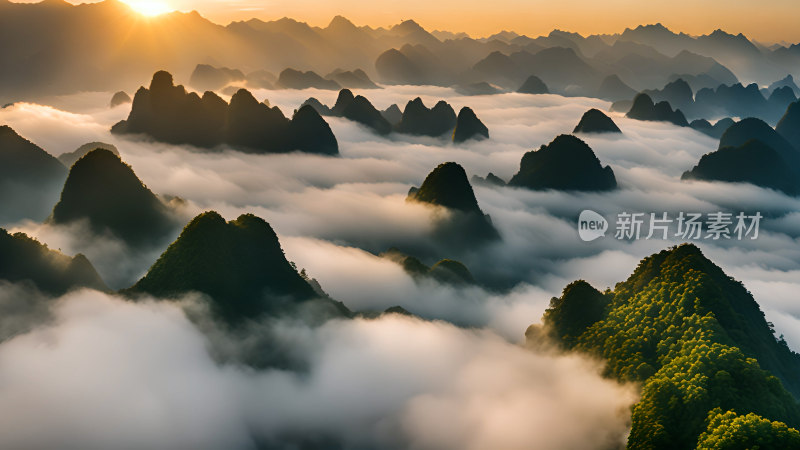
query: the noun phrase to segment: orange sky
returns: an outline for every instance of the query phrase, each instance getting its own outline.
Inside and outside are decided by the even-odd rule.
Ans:
[[[531,35],[545,34],[555,28],[578,32],[582,34],[621,32],[625,28],[640,24],[661,22],[675,31],[682,31],[692,34],[706,34],[719,27],[733,33],[741,32],[754,39],[764,42],[800,42],[800,0],[563,0],[555,1],[533,0],[387,0],[345,0],[329,1],[307,0],[122,0],[130,3],[141,1],[162,1],[172,8],[184,11],[197,10],[206,17],[218,23],[257,17],[267,20],[287,16],[316,25],[326,25],[334,15],[341,14],[359,25],[387,26],[405,19],[414,19],[429,30],[440,29],[466,32],[474,36],[485,36],[504,29]],[[76,4],[82,0],[70,0]]]

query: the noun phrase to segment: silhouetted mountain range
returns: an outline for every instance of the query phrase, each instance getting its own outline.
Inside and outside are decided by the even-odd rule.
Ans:
[[[451,133],[455,127],[457,122],[457,117],[452,107],[443,100],[436,103],[434,107],[430,109],[425,106],[421,98],[418,97],[413,100],[409,101],[403,111],[402,117],[396,128],[398,132],[415,135],[420,135],[436,137]]]
[[[573,133],[621,133],[621,131],[611,118],[602,112],[596,109],[589,109],[582,117],[580,121],[573,131]]]
[[[726,130],[736,122],[730,118],[725,118],[715,122],[713,125],[707,120],[703,119],[697,119],[691,122],[689,126],[694,129],[716,139],[720,139]]]
[[[652,121],[658,121],[669,122],[679,126],[688,126],[688,123],[683,113],[679,110],[673,110],[669,103],[665,101],[654,103],[649,95],[643,93],[637,95],[630,110],[627,114],[627,117],[639,120]]]
[[[203,148],[212,148],[226,143],[242,151],[256,153],[274,153],[296,151],[334,155],[338,154],[338,144],[329,126],[315,110],[308,106],[300,108],[291,120],[287,119],[279,108],[260,103],[245,89],[238,90],[231,99],[230,105],[211,91],[206,91],[201,97],[194,93],[188,93],[182,85],[175,86],[171,74],[161,71],[154,75],[149,88],[141,87],[136,93],[128,119],[115,124],[111,131],[118,134],[145,134],[157,140],[174,144],[188,144]]]
[[[522,157],[519,172],[512,177],[507,185],[537,190],[554,189],[558,190],[601,191],[616,189],[617,183],[613,171],[609,166],[603,167],[591,148],[583,141],[572,135],[560,135],[547,145],[543,145],[537,150],[528,152]]]
[[[218,68],[205,64],[198,64],[195,68],[190,77],[189,85],[200,91],[211,91],[220,89],[234,82],[244,82],[246,79],[245,74],[238,70],[225,67]]]
[[[594,95],[596,97],[614,102],[620,100],[631,99],[636,95],[636,91],[621,80],[618,75],[614,74],[604,78]]]
[[[312,88],[334,90],[338,90],[342,88],[336,81],[325,79],[319,75],[312,71],[305,72],[287,68],[280,73],[276,84],[277,87],[287,89],[303,89]]]
[[[160,257],[143,278],[124,292],[130,295],[147,294],[162,298],[177,297],[190,292],[199,292],[210,296],[212,309],[226,319],[233,322],[257,318],[265,314],[274,314],[290,311],[299,306],[319,307],[319,314],[330,316],[349,316],[350,312],[342,304],[320,296],[286,259],[276,234],[267,222],[251,214],[241,215],[235,220],[228,222],[213,210],[197,216],[186,226],[181,234]]]
[[[137,178],[131,167],[124,163],[116,153],[101,148],[91,151],[79,159],[72,167],[63,188],[59,202],[55,205],[50,221],[56,224],[67,224],[85,219],[93,231],[99,234],[109,233],[132,245],[158,245],[174,230],[177,224],[172,212]]]
[[[0,221],[8,223],[27,218],[35,220],[43,220],[48,214],[47,210],[58,198],[58,194],[67,176],[67,168],[57,159],[39,147],[17,134],[11,127],[0,125],[0,205]]]
[[[107,292],[108,288],[92,265],[84,255],[80,254],[70,257],[51,249],[23,233],[10,234],[4,229],[0,228],[0,280],[6,280],[12,282],[31,282],[41,291],[54,295],[61,295],[72,289],[83,288],[90,288]]]
[[[784,139],[795,147],[800,152],[800,102],[796,102],[789,105],[786,112],[778,124],[776,128],[777,133],[781,135]]]
[[[787,74],[799,74],[800,46],[760,47],[741,35],[736,36],[718,30],[706,36],[694,37],[674,33],[659,25],[642,26],[617,35],[587,36],[556,30],[543,37],[500,35],[490,39],[473,39],[460,34],[430,33],[410,19],[390,28],[361,27],[338,15],[326,27],[315,27],[287,18],[267,22],[256,19],[234,22],[221,27],[195,13],[172,13],[143,20],[125,4],[116,0],[107,0],[92,4],[71,5],[60,2],[29,4],[1,2],[0,27],[19,44],[0,50],[0,104],[42,95],[87,91],[129,89],[145,76],[163,68],[187,78],[200,62],[244,73],[249,88],[270,87],[277,81],[266,74],[292,68],[278,84],[288,87],[309,86],[367,88],[375,75],[388,84],[430,84],[450,86],[487,82],[515,91],[532,73],[540,77],[553,92],[571,95],[594,95],[605,78],[616,74],[638,91],[663,85],[677,75],[684,78],[695,89],[736,83],[740,78],[766,84]],[[342,72],[339,68],[364,68],[363,75],[356,70]]]

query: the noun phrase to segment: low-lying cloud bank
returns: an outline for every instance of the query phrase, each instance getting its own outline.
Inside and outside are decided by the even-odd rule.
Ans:
[[[0,427],[0,447],[11,448],[252,448],[261,445],[290,448],[303,444],[357,448],[479,449],[484,448],[607,448],[623,442],[628,424],[628,408],[636,399],[635,388],[600,378],[600,363],[574,355],[538,354],[503,339],[490,331],[458,328],[443,322],[429,322],[397,314],[374,319],[331,321],[316,329],[290,322],[273,322],[273,333],[307,363],[307,370],[296,372],[275,369],[259,370],[216,362],[209,353],[209,337],[198,330],[176,303],[149,301],[135,303],[85,289],[52,301],[52,317],[0,343],[0,403],[8,408]],[[25,291],[0,286],[0,302],[18,301]]]

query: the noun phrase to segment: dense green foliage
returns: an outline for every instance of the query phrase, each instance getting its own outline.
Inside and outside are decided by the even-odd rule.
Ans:
[[[226,319],[235,320],[254,317],[287,309],[300,302],[316,299],[319,295],[285,258],[276,234],[267,222],[251,214],[243,215],[233,221],[227,222],[218,213],[211,211],[197,216],[186,226],[177,240],[170,245],[144,277],[125,292],[130,293],[145,293],[162,298],[173,297],[193,291],[205,293],[213,300],[212,307]],[[324,299],[331,314],[348,315],[349,311],[344,306],[329,299]]]
[[[5,229],[0,228],[0,279],[15,282],[29,281],[36,285],[41,291],[56,295],[60,295],[74,288],[86,287],[102,290],[108,289],[94,268],[85,256],[79,254],[72,258],[53,250],[22,233],[9,234]]]
[[[544,315],[544,326],[564,347],[594,354],[607,360],[606,374],[619,380],[642,383],[641,400],[634,406],[628,447],[634,449],[694,449],[701,433],[705,430],[709,411],[720,408],[742,414],[753,413],[770,420],[779,420],[793,427],[800,425],[800,407],[792,394],[800,396],[800,356],[790,351],[782,340],[777,340],[754,299],[742,284],[728,277],[721,269],[705,258],[696,246],[685,244],[643,259],[629,280],[618,284],[613,292],[601,294],[582,282],[572,283]],[[539,336],[533,326],[529,337]],[[607,303],[598,317],[600,304]]]
[[[131,168],[120,159],[118,155],[104,149],[95,149],[78,160],[72,167],[62,192],[60,200],[54,207],[51,219],[55,224],[66,224],[77,220],[86,219],[93,230],[98,233],[109,232],[131,244],[159,244],[176,226],[175,219],[169,210],[137,177]]]
[[[621,133],[621,131],[612,119],[599,110],[593,108],[584,113],[580,121],[573,131],[573,133]]]
[[[213,92],[207,91],[201,97],[195,93],[190,93],[181,85],[174,85],[172,75],[162,70],[154,74],[149,89],[142,87],[135,93],[129,118],[114,125],[112,132],[121,134],[132,133],[146,134],[157,140],[174,144],[188,144],[208,149],[225,143],[245,152],[264,153],[275,153],[297,151],[334,155],[338,154],[338,144],[329,126],[313,108],[300,108],[292,120],[287,119],[279,108],[269,106],[256,100],[249,91],[241,89],[232,96],[230,105]]]
[[[609,166],[603,167],[591,148],[583,141],[573,135],[559,135],[550,144],[541,146],[539,150],[527,152],[521,159],[519,172],[512,177],[508,184],[512,186],[522,187],[539,190],[548,189],[598,191],[616,189],[617,183],[613,171]]]
[[[793,428],[789,428],[784,422],[770,421],[752,413],[740,416],[733,411],[722,412],[721,408],[716,408],[709,413],[707,430],[701,434],[697,446],[697,450],[763,450],[772,449],[779,450],[800,448],[800,432]]]
[[[458,114],[456,126],[453,132],[452,140],[456,143],[460,143],[470,139],[489,139],[489,130],[480,120],[471,108],[467,107],[463,107]]]
[[[791,195],[800,194],[800,181],[796,172],[789,167],[784,159],[773,149],[760,141],[752,140],[739,147],[726,147],[703,156],[695,167],[682,175],[682,179],[714,180],[732,182],[744,182],[781,191]]]

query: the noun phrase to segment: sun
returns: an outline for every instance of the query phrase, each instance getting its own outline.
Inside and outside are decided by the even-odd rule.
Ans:
[[[143,15],[152,17],[170,12],[173,10],[166,2],[158,0],[125,0],[125,3],[137,12]]]

